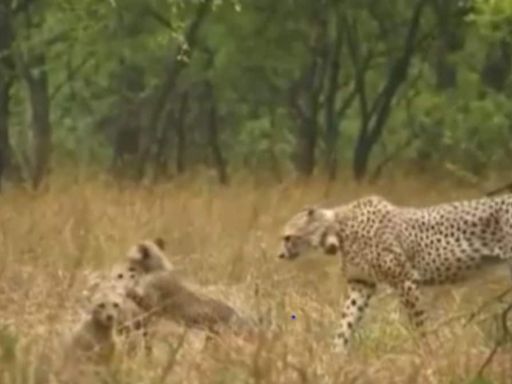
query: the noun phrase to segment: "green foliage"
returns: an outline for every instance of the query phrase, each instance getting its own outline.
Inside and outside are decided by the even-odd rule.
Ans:
[[[200,1],[168,0],[79,1],[57,0],[39,2],[15,13],[13,24],[15,32],[14,51],[29,59],[36,52],[45,52],[50,91],[55,161],[71,159],[86,162],[106,162],[112,143],[104,138],[135,118],[126,112],[135,105],[144,105],[133,115],[143,123],[147,122],[163,79],[175,55],[187,65],[171,92],[191,91],[190,106],[186,120],[189,145],[197,145],[207,153],[206,109],[200,86],[206,81],[212,84],[219,113],[222,150],[228,154],[228,162],[252,167],[290,162],[298,139],[300,121],[290,103],[291,91],[297,86],[305,86],[299,103],[307,112],[309,102],[305,80],[312,61],[331,57],[337,24],[343,29],[339,63],[339,85],[334,109],[339,108],[353,87],[359,63],[352,62],[345,28],[347,20],[353,22],[356,48],[361,59],[370,58],[364,77],[367,103],[371,107],[390,75],[390,68],[401,54],[410,16],[416,2],[396,0],[387,3],[346,0],[341,5],[331,0],[316,3],[304,0],[243,2],[239,0],[214,0],[213,10],[201,27],[196,47],[188,47],[187,31],[195,17]],[[408,81],[400,89],[385,127],[382,143],[376,149],[375,163],[387,157],[413,134],[415,141],[396,158],[441,167],[452,163],[473,175],[508,164],[512,152],[511,95],[507,84],[500,93],[483,86],[481,73],[491,47],[509,40],[512,11],[512,0],[476,0],[468,2],[447,1],[439,11],[427,0],[428,6],[424,12]],[[18,80],[11,93],[11,141],[17,154],[26,152],[29,118],[26,86]],[[347,168],[361,127],[361,98],[357,95],[355,101],[336,121],[341,134],[337,148],[339,161]],[[325,114],[329,77],[325,76],[320,83],[316,153],[321,156],[325,150]],[[457,83],[449,89],[437,88],[437,64],[443,55],[456,73]],[[436,56],[447,35],[443,20],[463,39],[461,46]],[[319,26],[327,25],[319,50],[313,50]],[[128,116],[123,122],[100,123],[113,115]],[[173,110],[174,101],[166,108]]]
[[[270,169],[277,164],[273,163],[279,158],[290,158],[293,146],[293,138],[285,128],[286,120],[282,115],[274,118],[261,117],[253,120],[244,121],[238,130],[238,134],[234,139],[235,143],[234,150],[232,155],[235,160],[239,160],[245,165],[253,169],[260,168]]]
[[[472,0],[473,12],[468,16],[468,20],[476,23],[478,27],[482,32],[495,38],[504,37],[509,38],[510,32],[510,23],[512,20],[512,1],[508,0]]]
[[[512,111],[510,104],[503,95],[495,94],[490,94],[485,98],[466,99],[455,91],[451,93],[425,93],[419,96],[415,102],[415,110],[420,111],[420,115],[415,118],[422,122],[417,131],[420,139],[416,141],[413,154],[419,157],[422,161],[435,159],[443,163],[453,163],[460,164],[470,172],[477,175],[491,166],[495,168],[506,164],[505,159],[509,158],[512,153],[512,130],[510,126],[510,119]]]
[[[494,382],[483,377],[478,377],[468,382],[468,384],[494,384]]]
[[[5,365],[11,364],[15,360],[16,356],[16,351],[18,344],[18,337],[5,327],[1,327],[0,330],[0,366]]]

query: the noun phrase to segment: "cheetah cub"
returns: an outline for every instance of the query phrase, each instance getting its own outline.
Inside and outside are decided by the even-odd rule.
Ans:
[[[238,314],[236,310],[224,302],[208,297],[197,294],[180,281],[173,271],[160,271],[142,277],[137,287],[128,290],[127,294],[131,299],[152,316],[163,317],[191,328],[207,330],[213,333],[217,333],[223,328],[230,328],[234,330],[244,330],[251,326],[250,322]]]
[[[148,356],[152,353],[151,337],[152,327],[154,326],[144,311],[126,295],[128,289],[135,286],[139,278],[139,274],[130,269],[125,263],[113,266],[107,278],[98,289],[110,295],[117,297],[120,305],[119,317],[115,329],[115,334],[119,336],[124,350],[131,355],[142,348]]]
[[[129,251],[127,256],[128,266],[128,272],[131,274],[136,274],[138,275],[151,273],[159,271],[169,271],[174,270],[174,265],[166,258],[165,251],[166,246],[164,240],[160,238],[157,238],[153,240],[145,240],[132,247]]]
[[[65,350],[66,352],[65,358],[68,359],[98,363],[105,363],[109,361],[115,351],[113,332],[119,318],[120,304],[112,296],[102,295],[93,300],[92,306],[88,311],[86,317],[73,333]]]

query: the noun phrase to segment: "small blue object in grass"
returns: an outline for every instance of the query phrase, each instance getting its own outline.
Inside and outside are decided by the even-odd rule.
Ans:
[[[296,315],[294,314],[292,314],[291,317],[292,320],[295,320],[296,319]]]

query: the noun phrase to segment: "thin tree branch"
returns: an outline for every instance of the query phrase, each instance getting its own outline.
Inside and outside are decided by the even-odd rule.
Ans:
[[[148,15],[154,20],[172,32],[175,32],[176,29],[175,29],[170,21],[162,15],[154,8],[149,4],[145,4],[144,6],[144,10],[146,13]]]
[[[512,286],[504,290],[494,297],[486,301],[470,314],[464,326],[466,326],[470,324],[478,315],[482,313],[483,310],[489,306],[494,303],[499,302],[512,292]]]
[[[416,140],[419,136],[413,131],[410,136],[402,143],[396,146],[393,151],[386,156],[375,168],[372,175],[370,177],[370,182],[376,181],[380,176],[384,167],[390,163],[401,153],[410,147]]]
[[[81,62],[71,68],[69,68],[69,72],[64,80],[63,80],[55,86],[51,94],[50,95],[50,99],[52,102],[57,95],[65,86],[65,85],[69,83],[69,80],[75,78],[76,75],[79,74],[82,69],[91,61],[92,58],[93,57],[89,56],[84,58]]]
[[[490,364],[494,358],[499,349],[508,342],[511,338],[512,334],[509,328],[508,323],[508,317],[512,311],[512,302],[503,310],[500,316],[500,322],[503,333],[496,341],[494,347],[488,355],[486,359],[479,369],[476,375],[477,378],[481,378],[485,370]]]
[[[508,192],[512,192],[512,182],[509,182],[509,183],[494,189],[486,193],[485,196],[493,196],[501,193],[506,191]]]

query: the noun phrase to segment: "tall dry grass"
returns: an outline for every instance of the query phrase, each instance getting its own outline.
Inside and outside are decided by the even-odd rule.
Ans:
[[[381,194],[400,204],[422,204],[479,196],[481,189],[434,178],[396,177],[372,186],[340,181],[330,185],[320,180],[292,181],[278,185],[256,180],[235,181],[231,187],[223,188],[210,181],[182,180],[148,186],[77,177],[54,178],[46,189],[36,193],[17,188],[6,191],[0,198],[0,383],[26,383],[35,381],[32,369],[38,349],[51,355],[62,332],[71,327],[84,303],[84,291],[89,275],[122,259],[128,247],[141,238],[161,236],[167,240],[170,257],[188,279],[205,286],[246,309],[272,318],[273,330],[253,344],[229,339],[203,345],[201,335],[190,333],[182,341],[178,333],[161,335],[160,347],[151,359],[141,356],[117,359],[106,382],[135,383],[469,383],[493,346],[492,321],[478,321],[464,327],[464,320],[471,311],[508,284],[506,275],[496,275],[453,289],[432,290],[428,295],[432,333],[422,342],[411,332],[395,298],[387,290],[375,297],[348,356],[342,357],[330,352],[330,335],[336,326],[344,285],[336,260],[322,255],[313,255],[292,263],[277,260],[275,253],[280,228],[290,215],[308,203],[337,204],[371,193]],[[512,383],[512,348],[501,349],[484,374],[491,383]]]

